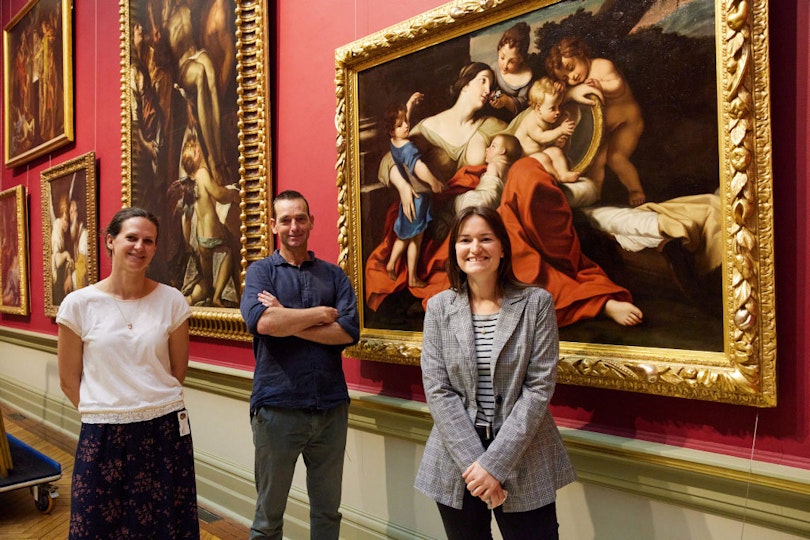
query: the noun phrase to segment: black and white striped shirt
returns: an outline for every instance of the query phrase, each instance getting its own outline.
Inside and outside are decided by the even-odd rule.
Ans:
[[[480,425],[491,425],[494,413],[495,402],[492,377],[491,357],[495,330],[499,313],[488,315],[472,315],[475,338],[475,345],[478,377],[477,382],[477,398],[478,410],[475,424]]]

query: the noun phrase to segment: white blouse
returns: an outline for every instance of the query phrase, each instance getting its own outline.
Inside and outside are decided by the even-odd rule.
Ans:
[[[180,291],[160,283],[153,291],[140,299],[122,301],[92,285],[69,293],[59,307],[56,322],[67,327],[81,337],[83,344],[83,365],[78,409],[84,423],[128,423],[150,420],[184,408],[182,384],[170,373],[169,335],[191,316],[191,310]]]

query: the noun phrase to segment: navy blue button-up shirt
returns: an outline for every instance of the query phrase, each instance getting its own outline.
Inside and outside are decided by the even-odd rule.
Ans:
[[[253,334],[253,348],[256,362],[250,406],[252,415],[260,406],[327,410],[350,400],[342,368],[341,352],[346,345],[325,345],[295,337],[274,337],[257,333],[257,324],[266,307],[258,301],[257,294],[264,290],[275,296],[284,307],[300,309],[321,306],[332,306],[340,313],[336,322],[352,337],[354,344],[359,338],[359,321],[356,296],[347,276],[338,266],[318,259],[309,251],[310,258],[299,267],[288,264],[277,249],[271,256],[251,264],[248,269],[240,309],[249,331]]]

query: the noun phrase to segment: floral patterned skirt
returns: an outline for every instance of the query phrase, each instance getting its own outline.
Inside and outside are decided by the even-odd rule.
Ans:
[[[73,470],[69,539],[156,538],[199,538],[199,530],[192,439],[190,434],[181,437],[177,411],[153,420],[126,424],[82,424]]]

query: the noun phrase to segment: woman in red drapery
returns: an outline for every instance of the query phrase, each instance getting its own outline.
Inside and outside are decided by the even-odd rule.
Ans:
[[[572,211],[553,178],[536,159],[526,156],[510,167],[499,210],[508,228],[513,248],[513,263],[516,275],[522,281],[540,285],[550,291],[555,302],[558,325],[563,326],[604,314],[619,324],[631,326],[642,322],[642,311],[632,304],[630,292],[612,282],[602,269],[583,254],[572,221]],[[484,152],[493,136],[506,127],[500,120],[480,114],[490,94],[494,74],[486,64],[470,63],[463,68],[452,90],[455,101],[450,108],[419,122],[411,132],[411,139],[419,148],[426,163],[436,177],[447,182],[447,190],[434,196],[436,207],[433,235],[424,234],[419,277],[427,283],[425,287],[410,287],[409,292],[424,303],[433,295],[450,286],[444,269],[447,255],[447,230],[443,223],[452,219],[452,199],[460,193],[475,188],[485,167]],[[365,300],[370,309],[377,310],[386,297],[407,287],[407,272],[401,263],[394,280],[390,279],[386,266],[395,238],[393,227],[400,203],[395,201],[387,211],[385,222],[386,236],[367,259],[365,271]],[[412,193],[407,182],[400,176],[390,156],[386,155],[380,164],[379,177],[383,184],[397,186],[403,208],[412,207]]]

